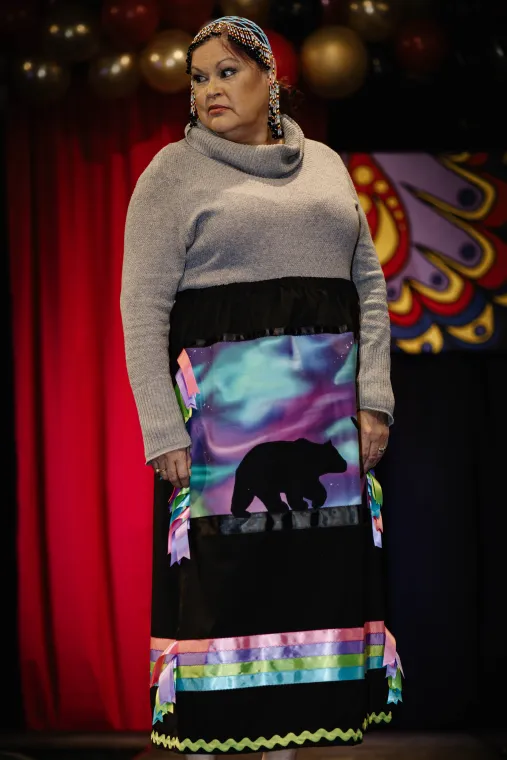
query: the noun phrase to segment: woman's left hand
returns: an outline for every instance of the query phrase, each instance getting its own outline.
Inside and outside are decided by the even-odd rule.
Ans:
[[[371,410],[359,410],[357,417],[360,434],[360,450],[363,470],[363,474],[368,472],[372,468],[376,466],[382,457],[386,450],[389,437],[389,428],[387,422],[387,417],[385,413]]]

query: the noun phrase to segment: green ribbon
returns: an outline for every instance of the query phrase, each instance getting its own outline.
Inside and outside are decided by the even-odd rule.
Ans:
[[[178,666],[175,673],[176,678],[209,678],[230,676],[259,673],[332,668],[343,667],[364,667],[367,658],[366,654],[347,654],[343,655],[334,655],[307,657],[290,659],[266,660],[260,660],[252,662]],[[370,647],[379,651],[378,656],[382,656],[383,646]]]
[[[192,408],[187,408],[183,400],[178,384],[176,382],[174,389],[178,402],[185,424],[186,424],[192,415]]]

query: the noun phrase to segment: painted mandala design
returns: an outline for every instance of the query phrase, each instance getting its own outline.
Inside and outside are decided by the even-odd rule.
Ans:
[[[386,279],[394,349],[410,353],[431,352],[453,349],[498,349],[507,346],[507,156],[479,153],[433,155],[422,153],[355,154],[348,155],[347,164],[369,223]]]

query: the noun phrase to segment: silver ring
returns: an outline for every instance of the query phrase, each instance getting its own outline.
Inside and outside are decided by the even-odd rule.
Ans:
[[[381,454],[382,453],[386,451],[386,447],[380,447],[379,446],[378,450]]]

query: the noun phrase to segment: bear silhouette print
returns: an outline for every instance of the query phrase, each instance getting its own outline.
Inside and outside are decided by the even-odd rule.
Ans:
[[[261,443],[252,448],[244,457],[237,468],[231,506],[231,511],[234,516],[239,517],[248,515],[247,510],[255,497],[259,498],[270,513],[286,512],[289,508],[300,511],[308,509],[307,498],[311,503],[312,509],[323,506],[327,497],[326,489],[319,480],[320,476],[330,473],[344,473],[347,468],[347,463],[330,441],[323,443],[317,443],[301,438],[293,442],[281,441]],[[286,495],[288,505],[282,500],[281,493]]]

